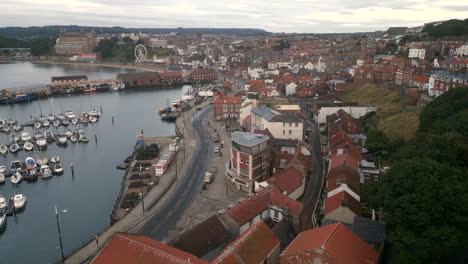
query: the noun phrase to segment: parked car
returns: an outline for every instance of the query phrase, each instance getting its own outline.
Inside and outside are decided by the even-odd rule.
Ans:
[[[219,147],[215,147],[214,150],[215,153],[218,153],[219,151]]]
[[[219,137],[217,136],[214,137],[214,142],[217,143],[220,141]]]

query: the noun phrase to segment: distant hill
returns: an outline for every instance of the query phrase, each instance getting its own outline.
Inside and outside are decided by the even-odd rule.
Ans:
[[[468,19],[462,20],[452,19],[454,20],[449,20],[442,23],[436,26],[432,24],[428,24],[423,28],[422,32],[425,33],[434,38],[448,37],[461,36],[468,36]]]
[[[265,35],[270,33],[262,29],[246,28],[168,28],[134,28],[112,27],[94,27],[71,25],[52,25],[54,26],[32,27],[6,27],[0,28],[0,36],[23,39],[27,38],[46,37],[52,37],[57,36],[61,31],[74,32],[84,31],[85,32],[89,32],[93,30],[99,34],[104,34],[106,33],[110,34],[125,33],[137,33],[141,32],[145,33],[162,34],[167,34],[174,32],[184,34],[219,34],[242,35]]]

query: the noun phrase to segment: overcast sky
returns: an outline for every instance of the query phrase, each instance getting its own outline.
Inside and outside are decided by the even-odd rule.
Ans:
[[[167,0],[163,1],[159,0],[0,0],[0,27],[11,26],[77,25],[94,26],[153,27],[208,27],[212,28],[221,27],[241,27],[258,28],[273,32],[303,32],[307,33],[373,31],[386,29],[390,26],[416,26],[421,25],[425,22],[443,20],[454,18],[463,19],[468,17],[468,0],[295,0],[291,1],[273,0]]]

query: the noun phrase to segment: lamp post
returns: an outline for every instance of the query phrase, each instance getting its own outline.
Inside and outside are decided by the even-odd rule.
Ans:
[[[139,167],[140,175],[140,180],[141,186],[142,200],[141,198],[142,206],[142,213],[143,217],[145,215],[144,208],[144,191],[143,182],[143,177],[142,179],[143,175],[141,173],[142,171],[142,167],[141,162]]]

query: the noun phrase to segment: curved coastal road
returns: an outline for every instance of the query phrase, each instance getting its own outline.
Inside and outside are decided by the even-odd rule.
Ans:
[[[203,124],[203,120],[206,118],[212,107],[209,106],[195,113],[192,122],[193,127],[197,137],[197,144],[195,150],[192,154],[192,158],[188,167],[185,173],[180,173],[176,189],[169,199],[163,204],[158,213],[152,216],[138,232],[138,233],[159,241],[163,240],[167,236],[169,231],[175,228],[177,222],[182,216],[200,189],[203,183],[204,174],[207,168],[209,159],[213,148],[213,143],[207,129]]]

